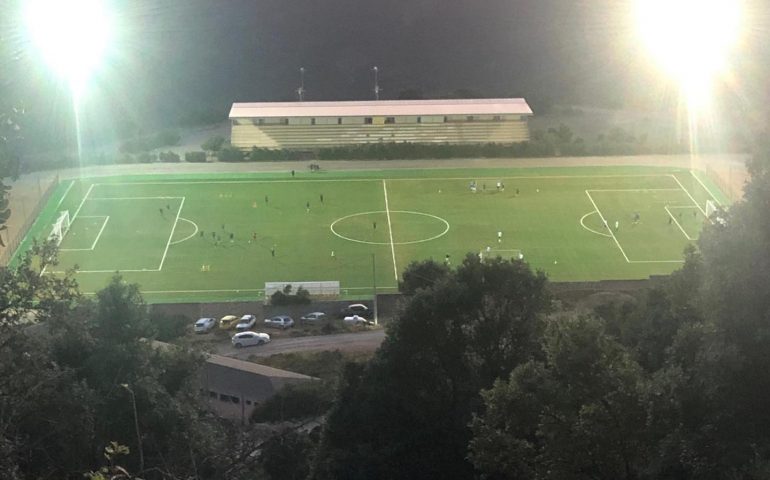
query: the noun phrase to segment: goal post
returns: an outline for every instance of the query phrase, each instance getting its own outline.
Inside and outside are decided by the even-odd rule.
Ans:
[[[524,260],[524,255],[521,249],[496,249],[489,247],[485,247],[479,251],[479,257],[481,261],[485,261],[492,258],[500,257],[504,259],[519,260]]]
[[[66,234],[70,227],[71,222],[69,212],[68,210],[60,212],[60,213],[56,221],[53,226],[50,234],[48,238],[50,240],[55,241],[57,246],[61,244],[65,234]]]
[[[705,212],[707,217],[712,217],[710,216],[719,210],[719,209],[715,202],[711,200],[707,200],[706,203]]]

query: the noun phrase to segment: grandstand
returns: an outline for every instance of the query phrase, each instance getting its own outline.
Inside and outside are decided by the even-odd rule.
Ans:
[[[533,113],[525,99],[475,99],[471,100],[423,100],[375,101],[234,103],[230,112],[231,128],[231,144],[237,148],[303,149],[392,142],[443,144],[472,144],[495,143],[507,144],[527,141],[529,137],[528,119]]]

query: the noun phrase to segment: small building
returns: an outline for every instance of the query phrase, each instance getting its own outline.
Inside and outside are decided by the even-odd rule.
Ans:
[[[534,114],[526,101],[520,98],[507,99],[471,99],[372,101],[233,103],[229,115],[231,126],[231,145],[247,151],[253,147],[272,149],[309,149],[377,143],[404,142],[426,144],[478,144],[491,143],[510,144],[529,140],[528,118]]]
[[[213,354],[207,356],[205,364],[201,372],[200,382],[202,394],[208,399],[209,406],[219,415],[226,418],[237,419],[247,423],[253,409],[258,405],[264,402],[287,385],[316,380],[312,377],[250,362]]]

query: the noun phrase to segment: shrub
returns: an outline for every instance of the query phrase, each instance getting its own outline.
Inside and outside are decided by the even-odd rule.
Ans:
[[[288,385],[266,401],[254,409],[251,416],[251,422],[256,423],[284,421],[320,416],[327,412],[334,400],[334,389],[328,383],[321,381],[310,381],[301,383]]]
[[[159,161],[161,162],[174,163],[180,162],[180,156],[173,152],[169,151],[167,152],[161,152],[159,155]]]
[[[208,138],[200,147],[205,151],[212,152],[216,152],[220,150],[223,146],[225,142],[225,138],[220,135],[215,135]]]
[[[203,163],[207,161],[207,157],[205,152],[201,151],[197,151],[193,152],[185,152],[185,161],[195,163]]]
[[[232,146],[222,148],[218,153],[217,156],[220,161],[225,162],[241,162],[245,160],[244,152]]]
[[[155,331],[155,337],[157,340],[165,342],[184,336],[188,328],[192,323],[190,319],[183,315],[174,315],[156,314],[150,319]]]
[[[292,285],[287,284],[282,291],[276,291],[271,297],[271,305],[280,305],[284,306],[289,305],[300,305],[309,304],[311,301],[309,292],[301,286],[298,288],[296,294],[292,294]]]
[[[136,159],[139,163],[152,163],[156,161],[157,161],[157,156],[153,153],[147,152],[144,152],[137,154]]]

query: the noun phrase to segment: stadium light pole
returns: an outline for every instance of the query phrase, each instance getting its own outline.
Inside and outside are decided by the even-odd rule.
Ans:
[[[128,391],[131,397],[133,410],[135,429],[137,440],[139,453],[140,465],[139,473],[144,472],[144,460],[143,449],[139,424],[138,419],[138,414],[135,395],[133,391],[128,384],[123,383],[119,385]]]
[[[379,70],[377,66],[373,66],[372,70],[374,73],[374,89],[375,99],[379,101],[379,94],[381,90],[381,89],[378,82],[378,72]]]
[[[304,101],[305,88],[304,87],[304,75],[305,71],[304,67],[300,67],[299,69],[300,75],[300,86],[296,91],[298,95],[300,103]]]

